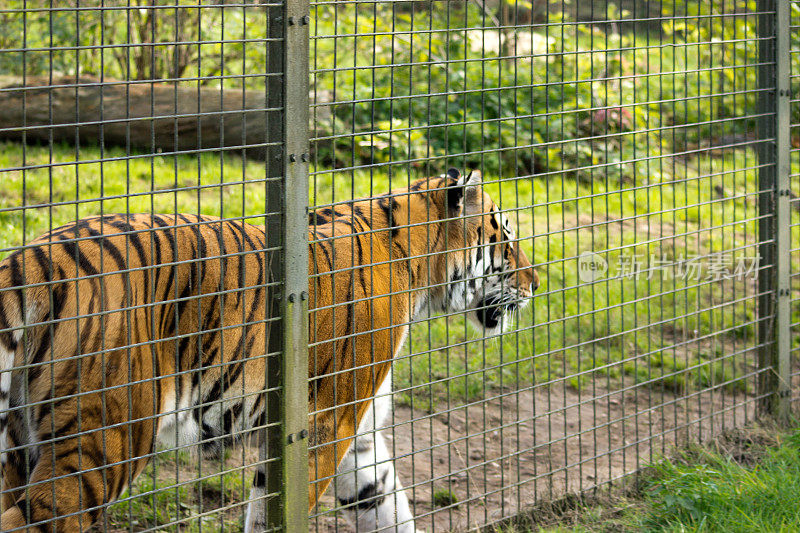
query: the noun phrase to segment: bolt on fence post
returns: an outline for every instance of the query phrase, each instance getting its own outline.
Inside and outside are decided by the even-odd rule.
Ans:
[[[790,370],[790,208],[789,180],[790,172],[790,27],[789,0],[759,0],[757,8],[760,13],[758,22],[759,46],[759,87],[762,91],[759,97],[759,112],[762,116],[759,120],[759,162],[763,165],[759,171],[759,189],[761,193],[759,201],[759,250],[762,266],[759,277],[759,352],[758,357],[761,373],[759,379],[759,411],[783,421],[788,420],[791,405]]]

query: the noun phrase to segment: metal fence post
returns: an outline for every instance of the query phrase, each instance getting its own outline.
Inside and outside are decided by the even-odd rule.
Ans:
[[[759,202],[759,248],[763,267],[759,279],[759,366],[763,371],[759,380],[759,408],[762,413],[770,414],[781,420],[787,420],[790,409],[790,292],[789,288],[790,258],[790,193],[789,188],[790,158],[790,13],[788,0],[759,0],[759,53],[761,66],[759,70],[760,112],[765,114],[759,121],[759,159],[762,165],[759,174],[759,189],[762,193]]]
[[[284,500],[283,525],[285,531],[294,532],[308,531],[308,339],[308,225],[309,125],[309,4],[308,0],[287,0],[285,5],[284,70],[283,82],[284,108],[284,225],[284,264],[285,280],[284,316],[283,400],[282,405],[284,450],[283,455],[283,492]]]
[[[269,37],[267,106],[271,110],[280,110],[268,124],[270,145],[268,149],[267,174],[270,179],[267,189],[267,212],[271,214],[267,237],[270,245],[282,248],[279,256],[273,255],[270,268],[273,279],[282,281],[282,287],[271,300],[272,316],[281,316],[280,327],[270,335],[270,353],[282,353],[279,369],[268,370],[268,385],[280,389],[279,398],[272,394],[268,417],[270,423],[280,422],[281,431],[267,431],[270,441],[264,461],[280,456],[282,467],[268,469],[267,493],[281,495],[281,506],[268,506],[270,524],[289,532],[308,532],[308,344],[307,340],[308,268],[307,224],[309,152],[308,111],[308,45],[309,7],[308,0],[287,0],[282,4],[268,8]]]

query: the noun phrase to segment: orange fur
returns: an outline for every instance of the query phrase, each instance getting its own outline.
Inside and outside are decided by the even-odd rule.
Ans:
[[[268,331],[265,321],[269,291],[265,228],[206,216],[184,215],[116,215],[86,219],[48,233],[0,263],[0,347],[13,354],[12,392],[8,412],[7,463],[3,470],[2,529],[6,531],[41,521],[41,530],[75,531],[87,529],[145,467],[168,413],[188,412],[204,425],[203,405],[223,401],[236,422],[207,438],[211,445],[232,431],[244,432],[263,416],[265,378],[271,370],[265,354]],[[418,298],[444,290],[449,265],[463,262],[464,250],[476,242],[478,231],[492,232],[488,210],[492,200],[482,193],[468,200],[487,209],[463,220],[450,204],[447,191],[456,185],[451,175],[419,181],[387,195],[315,211],[309,230],[309,309],[309,400],[311,439],[310,482],[320,480],[309,494],[310,507],[325,490],[351,441],[360,420],[405,338]],[[516,250],[514,283],[519,287],[539,285],[535,272],[521,251]],[[182,408],[182,401],[197,389],[208,395]]]

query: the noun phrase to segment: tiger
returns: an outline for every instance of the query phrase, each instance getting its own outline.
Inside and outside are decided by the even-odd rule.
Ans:
[[[267,227],[203,214],[149,214],[95,215],[55,229],[12,253],[0,265],[0,530],[85,532],[143,471],[159,446],[191,446],[208,455],[219,455],[234,439],[257,432],[261,457],[266,454],[267,379],[276,371],[266,355],[270,332],[269,300],[272,287]],[[417,180],[385,194],[310,211],[308,236],[309,426],[309,512],[335,477],[336,496],[352,523],[362,530],[416,531],[414,517],[380,430],[391,407],[391,363],[402,347],[412,323],[434,312],[462,312],[486,334],[501,332],[516,310],[529,302],[540,281],[504,214],[483,189],[481,172],[450,169],[445,174]],[[248,533],[267,531],[267,464],[257,463],[243,524]]]

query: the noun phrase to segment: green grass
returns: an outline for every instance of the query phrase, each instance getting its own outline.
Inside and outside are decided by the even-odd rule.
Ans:
[[[131,528],[136,531],[152,528],[171,532],[222,531],[239,532],[243,530],[243,519],[252,478],[252,469],[238,469],[230,460],[227,467],[218,463],[203,462],[201,471],[198,458],[181,452],[176,459],[173,452],[165,452],[148,466],[134,483],[132,490],[127,490],[119,497],[121,501],[109,507],[105,517],[111,530]]]
[[[41,146],[26,146],[7,142],[0,144],[0,168],[27,169],[3,171],[3,194],[0,198],[0,209],[18,208],[25,205],[26,209],[0,212],[0,249],[6,249],[32,239],[48,230],[51,223],[54,228],[75,219],[101,213],[184,212],[229,216],[263,213],[265,202],[263,161],[244,164],[240,158],[209,154],[191,157],[183,156],[144,156],[134,153],[131,160],[117,160],[127,155],[124,149],[112,147],[101,150],[97,147],[54,146],[52,160],[48,148]],[[50,208],[49,203],[61,204]]]
[[[432,496],[432,502],[435,507],[442,507],[453,506],[457,504],[459,500],[455,494],[451,490],[447,489],[437,489]]]
[[[632,532],[720,533],[791,532],[800,530],[800,439],[800,431],[786,432],[771,430],[755,430],[759,438],[727,441],[709,447],[693,446],[671,458],[657,463],[648,470],[638,488],[626,496],[601,496],[588,505],[571,505],[565,514],[548,516],[546,521],[549,525],[521,524],[497,528],[501,531],[537,531],[549,533]]]
[[[756,172],[735,170],[752,166],[754,154],[743,150],[662,165],[656,177],[646,163],[631,165],[639,181],[611,183],[600,174],[590,181],[549,176],[517,179],[512,175],[486,175],[487,190],[500,203],[523,237],[522,247],[537,265],[543,283],[532,305],[519,313],[506,336],[484,339],[459,316],[424,322],[414,327],[403,356],[397,360],[395,378],[401,401],[428,409],[444,398],[472,401],[482,398],[488,389],[540,383],[564,377],[572,387],[585,387],[597,378],[602,382],[645,382],[676,391],[721,384],[728,390],[749,391],[752,383],[736,378],[751,369],[752,358],[729,355],[754,343],[755,302],[753,281],[690,281],[659,276],[582,283],[578,275],[578,255],[587,250],[611,250],[600,255],[616,270],[623,257],[679,259],[737,248],[736,258],[756,255]],[[125,212],[194,212],[225,216],[260,216],[265,211],[264,163],[214,154],[194,156],[140,156],[130,160],[115,160],[126,154],[121,148],[59,147],[27,146],[23,155],[19,144],[0,142],[0,168],[41,167],[3,172],[4,195],[0,196],[0,248],[10,249],[56,226],[91,214]],[[377,169],[337,174],[320,172],[310,184],[311,203],[316,205],[384,192],[390,187],[389,175]],[[422,174],[391,176],[393,188]],[[800,227],[794,227],[795,238],[800,237]],[[50,201],[64,204],[48,207]]]

